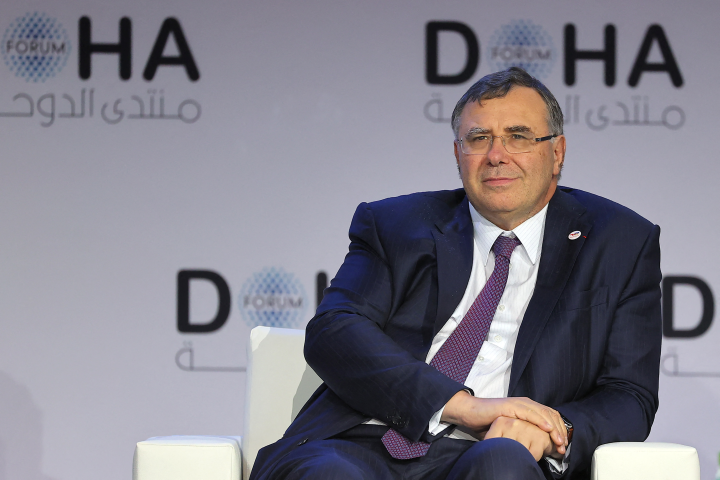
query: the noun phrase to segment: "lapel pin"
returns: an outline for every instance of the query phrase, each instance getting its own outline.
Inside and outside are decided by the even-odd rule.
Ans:
[[[572,231],[568,236],[568,237],[570,240],[574,240],[580,237],[581,233],[580,231]]]

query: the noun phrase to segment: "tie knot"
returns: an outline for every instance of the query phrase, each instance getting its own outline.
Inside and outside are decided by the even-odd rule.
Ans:
[[[509,237],[500,235],[496,240],[493,246],[493,251],[496,256],[501,255],[509,259],[511,256],[513,251],[521,242],[517,238],[513,237]]]

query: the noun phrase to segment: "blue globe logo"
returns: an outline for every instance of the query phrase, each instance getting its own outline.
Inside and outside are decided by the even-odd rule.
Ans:
[[[557,53],[551,36],[540,26],[528,20],[517,20],[502,26],[492,35],[487,52],[487,57],[494,71],[504,70],[513,66],[520,67],[536,78],[543,79],[549,75],[556,61]]]
[[[244,284],[239,295],[239,304],[243,318],[250,327],[261,325],[265,326],[287,328],[297,328],[301,326],[307,305],[307,298],[302,284],[293,274],[286,272],[281,268],[269,267],[251,276]]]
[[[56,76],[63,68],[67,62],[71,48],[69,37],[64,27],[55,19],[43,13],[33,12],[17,18],[6,30],[3,37],[1,49],[4,62],[17,77],[23,78],[28,82],[44,82],[48,79]]]

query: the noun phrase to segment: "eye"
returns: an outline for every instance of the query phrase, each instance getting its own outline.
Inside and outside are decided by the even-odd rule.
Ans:
[[[477,134],[479,135],[472,135],[467,137],[468,142],[473,143],[484,142],[489,140],[489,136],[487,135]]]
[[[527,135],[519,133],[514,133],[510,135],[513,140],[527,140],[530,138]]]

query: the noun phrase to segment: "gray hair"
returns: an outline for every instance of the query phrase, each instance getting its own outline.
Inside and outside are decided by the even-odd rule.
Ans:
[[[463,95],[454,108],[451,119],[451,124],[456,140],[458,137],[460,121],[460,116],[467,103],[505,97],[514,86],[519,86],[531,88],[539,93],[545,103],[547,110],[547,122],[551,135],[563,135],[563,116],[562,111],[556,99],[544,84],[519,67],[512,67],[506,70],[486,75],[478,81]]]

